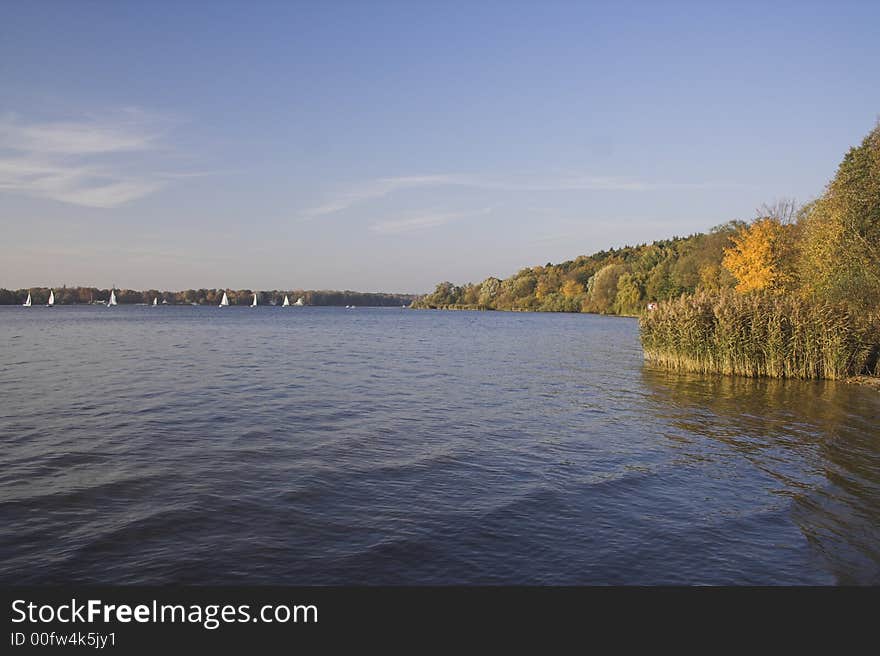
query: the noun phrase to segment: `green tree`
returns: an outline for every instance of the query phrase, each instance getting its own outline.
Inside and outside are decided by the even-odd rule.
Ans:
[[[641,311],[642,292],[635,277],[630,272],[623,272],[618,279],[614,308],[616,313],[621,314],[637,314]]]
[[[802,286],[808,292],[834,302],[845,302],[867,309],[880,307],[880,123],[865,138],[860,146],[852,148],[845,156],[823,196],[806,209],[802,218],[803,235],[799,267]]]

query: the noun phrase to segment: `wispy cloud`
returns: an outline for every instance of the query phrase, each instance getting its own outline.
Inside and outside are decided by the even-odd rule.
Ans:
[[[0,120],[0,142],[6,148],[28,152],[47,154],[82,155],[151,149],[157,135],[153,133],[144,132],[142,127],[128,121],[120,125],[104,125],[94,122],[62,122],[35,124],[26,124],[7,116]]]
[[[564,176],[562,177],[519,182],[508,180],[485,180],[480,183],[475,182],[474,186],[490,189],[509,191],[610,191],[639,192],[728,188],[734,188],[744,186],[736,183],[719,181],[693,182],[649,181],[617,177]]]
[[[377,233],[389,235],[406,233],[443,225],[455,221],[487,214],[493,210],[491,206],[478,211],[456,212],[445,212],[429,213],[403,219],[376,222],[370,226],[370,230]]]
[[[616,191],[639,192],[679,189],[700,189],[739,186],[733,183],[719,182],[684,182],[650,181],[622,177],[598,176],[570,174],[556,176],[524,175],[500,177],[477,175],[458,175],[436,176],[443,178],[446,184],[454,184],[487,190],[513,192],[593,191]]]
[[[449,184],[449,176],[437,175],[424,175],[422,176],[412,176],[380,178],[355,185],[339,194],[335,197],[322,205],[306,210],[303,215],[303,220],[310,220],[341,211],[366,201],[382,198],[400,190],[411,188]]]
[[[687,190],[743,187],[736,183],[719,181],[689,182],[648,181],[618,177],[600,177],[579,175],[539,176],[494,176],[452,173],[379,178],[354,185],[323,204],[305,211],[301,220],[311,220],[346,210],[361,203],[386,197],[396,192],[407,189],[446,186],[459,186],[488,191],[509,192],[559,192],[592,191],[642,192],[673,190]]]
[[[129,109],[108,117],[89,117],[76,121],[48,122],[29,122],[9,114],[0,116],[0,191],[20,193],[88,207],[112,208],[145,196],[163,187],[171,174],[152,172],[133,172],[125,158],[159,149],[163,132],[161,121],[138,110]]]

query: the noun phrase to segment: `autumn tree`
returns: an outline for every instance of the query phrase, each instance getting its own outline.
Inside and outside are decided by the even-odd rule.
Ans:
[[[439,306],[456,304],[459,300],[461,289],[450,282],[446,281],[438,283],[431,297],[431,304]]]
[[[480,294],[478,298],[478,304],[488,307],[492,305],[501,288],[501,280],[494,277],[489,277],[482,282],[480,286]]]
[[[467,283],[462,289],[461,294],[461,302],[466,305],[476,305],[478,302],[480,292],[480,288],[479,284],[475,285],[471,283]]]
[[[773,217],[764,217],[758,219],[748,226],[741,229],[730,238],[733,246],[724,249],[723,266],[737,279],[736,291],[745,292],[765,289],[780,291],[791,286],[792,271],[791,253],[793,246],[790,226]]]
[[[574,299],[584,294],[584,287],[575,279],[569,279],[562,285],[561,292],[566,299]]]
[[[626,270],[626,266],[619,264],[609,264],[599,270],[591,280],[588,309],[594,312],[607,313],[613,310],[619,280]]]
[[[534,270],[537,277],[537,283],[535,287],[535,295],[538,300],[542,300],[548,295],[559,290],[560,285],[559,272],[551,265],[545,268],[539,267]]]

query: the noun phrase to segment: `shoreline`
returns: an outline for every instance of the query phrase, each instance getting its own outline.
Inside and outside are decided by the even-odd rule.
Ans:
[[[859,375],[844,379],[844,382],[871,388],[879,392],[880,392],[880,376]]]
[[[449,306],[427,307],[420,307],[412,306],[410,309],[419,310],[460,311],[470,311],[514,313],[555,314],[567,314],[572,315],[579,314],[599,316],[631,318],[641,319],[642,314],[626,314],[576,311],[567,311],[563,310],[557,311],[531,309],[529,308],[517,308],[501,309],[482,306],[470,306],[448,305]]]

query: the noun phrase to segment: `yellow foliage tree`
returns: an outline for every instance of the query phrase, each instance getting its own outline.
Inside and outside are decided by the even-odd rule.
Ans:
[[[569,299],[578,297],[584,293],[584,287],[575,280],[567,280],[562,287],[562,294]]]
[[[737,280],[736,291],[745,292],[764,289],[779,290],[785,289],[789,282],[789,278],[786,268],[790,241],[786,225],[773,218],[760,218],[731,237],[732,247],[724,249],[722,264]]]
[[[537,273],[538,281],[534,291],[535,296],[538,300],[542,300],[550,294],[556,292],[559,287],[559,276],[556,271],[539,267],[535,267],[532,271]]]

